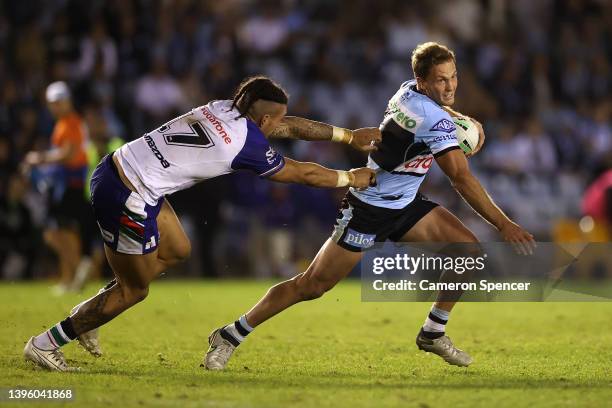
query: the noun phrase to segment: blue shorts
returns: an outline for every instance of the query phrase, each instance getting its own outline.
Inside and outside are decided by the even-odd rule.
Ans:
[[[148,205],[139,194],[128,189],[123,183],[113,162],[112,154],[104,157],[93,173],[91,180],[91,200],[96,220],[101,232],[104,243],[112,249],[120,253],[137,255],[149,253],[157,249],[159,242],[159,233],[156,219],[163,202],[161,198],[155,207]]]

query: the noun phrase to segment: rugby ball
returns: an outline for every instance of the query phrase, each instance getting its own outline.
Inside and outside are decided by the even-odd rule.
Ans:
[[[479,134],[477,126],[473,122],[472,120],[466,117],[453,117],[453,121],[456,126],[456,134],[459,145],[465,154],[472,152],[476,147],[479,141]]]

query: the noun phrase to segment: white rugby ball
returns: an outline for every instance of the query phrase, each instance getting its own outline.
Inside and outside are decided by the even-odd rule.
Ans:
[[[461,148],[465,154],[472,152],[476,147],[479,141],[479,135],[478,128],[471,119],[464,117],[453,117],[453,121],[456,126],[456,130],[457,140]]]

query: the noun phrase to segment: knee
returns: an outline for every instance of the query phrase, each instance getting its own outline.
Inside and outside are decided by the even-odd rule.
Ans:
[[[303,301],[312,300],[322,297],[322,296],[335,285],[330,282],[314,277],[308,278],[303,276],[296,281],[297,285],[299,298]]]
[[[167,260],[162,258],[165,262],[167,266],[172,266],[185,261],[191,256],[192,247],[190,242],[187,238],[179,244],[174,246],[171,251],[170,255]]]
[[[177,262],[183,262],[187,260],[191,256],[192,248],[191,243],[189,239],[186,239],[179,247],[176,253]]]
[[[149,285],[143,285],[127,287],[122,284],[122,290],[124,299],[128,304],[133,305],[142,301],[148,296],[149,290]]]

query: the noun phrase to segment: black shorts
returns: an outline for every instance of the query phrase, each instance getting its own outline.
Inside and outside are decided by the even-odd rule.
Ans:
[[[51,218],[55,221],[58,227],[63,228],[72,228],[80,231],[84,218],[87,217],[92,217],[92,212],[85,198],[84,188],[67,187],[63,192],[58,201],[54,202],[50,205],[49,214]]]
[[[429,200],[423,195],[418,193],[413,201],[402,209],[392,209],[370,205],[358,199],[348,191],[341,204],[332,237],[337,244],[346,249],[355,252],[360,252],[372,246],[377,242],[383,242],[387,240],[397,241],[438,204]]]

